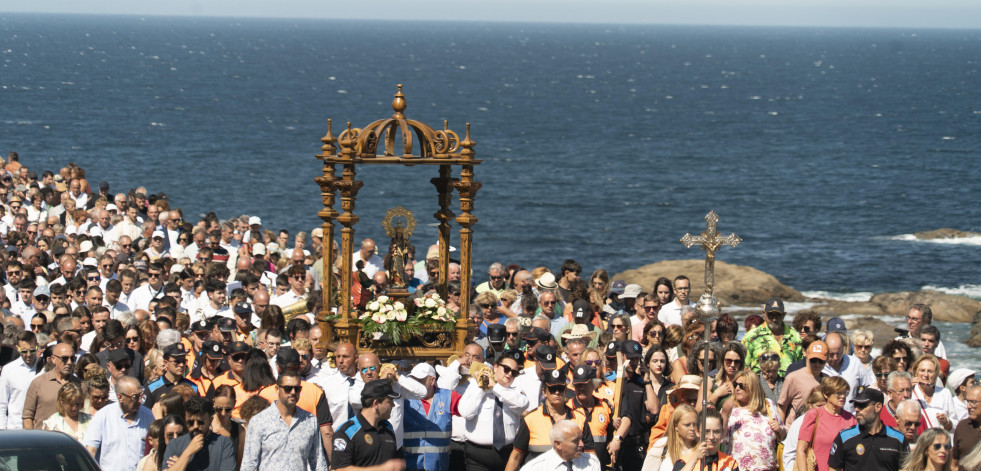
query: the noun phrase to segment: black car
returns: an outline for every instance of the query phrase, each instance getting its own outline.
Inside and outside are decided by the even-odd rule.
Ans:
[[[85,448],[73,438],[61,432],[34,430],[6,430],[0,432],[0,471],[55,471],[59,470],[70,471],[99,471],[99,466]]]

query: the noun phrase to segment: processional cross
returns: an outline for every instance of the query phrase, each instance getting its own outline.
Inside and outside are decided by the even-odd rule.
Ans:
[[[705,217],[707,229],[698,236],[693,236],[688,232],[680,240],[688,249],[697,244],[706,252],[704,275],[705,279],[706,291],[701,295],[696,309],[697,313],[706,326],[718,317],[720,312],[717,301],[713,292],[715,251],[723,245],[736,246],[741,242],[741,238],[734,234],[723,237],[718,233],[716,225],[719,219],[713,209]],[[700,430],[705,430],[708,405],[707,395],[709,388],[702,388],[702,412],[700,416]],[[708,385],[708,369],[703,367],[702,378],[702,385]],[[705,365],[709,364],[708,353],[710,349],[706,347],[703,352]],[[709,343],[711,329],[706,328],[704,342]],[[703,470],[707,468],[707,463],[704,457],[699,468]]]
[[[697,244],[706,252],[704,275],[707,294],[713,294],[714,278],[714,269],[715,253],[717,249],[724,245],[735,247],[743,240],[735,234],[730,234],[724,237],[719,234],[716,227],[719,218],[713,209],[705,217],[707,229],[698,236],[693,236],[687,232],[680,240],[688,249]]]

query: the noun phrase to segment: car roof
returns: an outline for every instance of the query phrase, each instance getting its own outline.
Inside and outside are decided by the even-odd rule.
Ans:
[[[0,432],[0,449],[31,448],[70,447],[75,447],[80,445],[74,439],[66,434],[59,432],[39,430],[5,430]]]

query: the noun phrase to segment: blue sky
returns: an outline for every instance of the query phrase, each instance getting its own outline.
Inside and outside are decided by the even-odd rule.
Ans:
[[[42,2],[5,2],[0,8],[4,12],[81,13],[96,14],[225,16],[244,17],[410,20],[560,22],[668,24],[812,26],[947,28],[981,28],[981,2],[974,0],[936,0],[931,2],[904,0],[614,0],[603,1],[521,0],[473,1],[418,0],[406,1],[380,0],[362,2],[323,0],[173,0],[165,2],[151,2],[127,0],[49,0]]]

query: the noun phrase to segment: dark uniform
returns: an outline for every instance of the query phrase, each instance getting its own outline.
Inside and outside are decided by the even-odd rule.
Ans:
[[[345,422],[335,432],[332,446],[333,450],[331,456],[331,469],[339,469],[351,466],[362,467],[368,467],[382,464],[392,459],[402,459],[401,454],[398,450],[392,425],[386,420],[379,420],[377,426],[372,426],[365,418],[362,413],[358,413],[355,417]],[[366,398],[399,398],[399,394],[393,392],[390,380],[379,379],[367,383],[362,392],[362,401]]]
[[[635,372],[630,378],[623,381],[620,401],[620,417],[627,417],[632,421],[625,438],[623,437],[619,453],[619,458],[615,461],[623,469],[640,469],[643,465],[647,449],[649,428],[646,408],[644,402],[646,388],[640,377]],[[626,340],[622,346],[626,359],[641,358],[642,346],[633,340]]]
[[[183,377],[174,382],[169,382],[165,374],[148,385],[146,391],[144,405],[149,409],[166,394],[172,391],[174,387],[180,384],[185,384],[191,387],[197,394],[199,391],[196,384]],[[187,352],[181,342],[167,347],[163,350],[163,358],[166,360],[176,358],[181,358],[186,359]]]
[[[873,471],[879,470],[888,471],[898,471],[901,466],[901,458],[902,450],[906,447],[904,434],[883,424],[878,433],[872,434],[856,425],[840,432],[833,443],[829,460],[829,468],[848,471],[852,470]]]
[[[333,448],[331,459],[331,469],[340,469],[350,466],[365,467],[379,465],[395,458],[402,458],[397,449],[394,432],[391,424],[387,421],[379,421],[377,428],[370,425],[360,412],[356,417],[347,421],[334,433]]]

